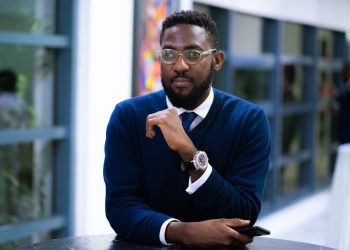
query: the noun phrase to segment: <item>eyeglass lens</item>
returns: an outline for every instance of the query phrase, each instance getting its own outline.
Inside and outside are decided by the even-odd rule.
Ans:
[[[176,62],[177,59],[180,54],[183,56],[186,61],[187,62],[191,64],[197,63],[201,58],[202,55],[206,55],[208,51],[201,52],[197,50],[193,50],[193,49],[186,50],[181,53],[175,50],[171,49],[163,49],[161,52],[161,58],[163,62],[168,63],[172,63]]]

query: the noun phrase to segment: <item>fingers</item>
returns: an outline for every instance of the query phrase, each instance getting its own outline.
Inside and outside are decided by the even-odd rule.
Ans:
[[[253,241],[253,237],[243,234],[238,233],[234,228],[243,227],[243,226],[247,226],[250,224],[250,220],[246,220],[235,218],[233,219],[224,219],[227,226],[231,228],[232,232],[233,239],[238,245],[242,245],[242,246],[252,242]]]
[[[234,228],[241,227],[249,225],[250,221],[237,218],[232,218],[234,219],[222,219],[221,223],[225,224],[227,231],[228,235],[227,233],[228,238],[226,244],[226,246],[238,246],[240,247],[252,242],[253,241],[253,237],[246,235],[238,233]]]
[[[250,224],[250,220],[245,220],[237,218],[232,218],[234,219],[223,219],[226,225],[232,228],[235,228],[244,226],[248,226]]]
[[[250,224],[249,221],[238,219],[213,219],[199,222],[191,222],[187,225],[193,227],[187,232],[197,232],[193,234],[185,233],[189,237],[185,243],[195,247],[204,247],[208,248],[213,247],[218,248],[218,247],[226,249],[227,248],[231,249],[234,247],[242,247],[247,244],[252,242],[253,238],[249,236],[239,233],[232,228],[232,226],[236,227]]]
[[[148,115],[146,121],[146,137],[152,139],[156,134],[154,128],[155,125],[159,127],[160,127],[164,124],[169,121],[171,117],[177,117],[177,119],[179,119],[176,111],[174,108],[170,108],[168,109],[162,110],[152,114]]]
[[[152,115],[150,115],[147,117],[146,124],[146,137],[152,139],[156,134],[154,129],[153,128],[155,124],[156,126],[158,122],[158,118],[157,117],[153,118],[152,119]]]
[[[242,234],[236,233],[239,234],[234,237],[235,240],[238,244],[239,245],[243,246],[249,243],[253,242],[253,240],[254,238],[250,236]]]
[[[233,237],[234,237],[235,241],[241,243],[241,244],[245,244],[249,243],[253,241],[253,236],[252,236],[245,234],[237,232],[234,228],[231,228]]]

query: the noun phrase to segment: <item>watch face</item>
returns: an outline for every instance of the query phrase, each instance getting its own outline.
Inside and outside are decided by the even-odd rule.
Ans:
[[[202,152],[198,154],[197,157],[197,162],[199,167],[202,168],[206,167],[208,163],[208,159],[206,153]]]

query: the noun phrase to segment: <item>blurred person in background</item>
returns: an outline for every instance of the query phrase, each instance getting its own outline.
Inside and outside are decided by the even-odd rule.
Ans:
[[[342,144],[350,143],[350,62],[348,61],[344,63],[342,73],[344,85],[339,94],[337,98],[339,106],[338,117],[338,135],[339,143]]]
[[[25,199],[26,196],[20,194],[28,192],[31,188],[32,173],[30,168],[31,160],[31,144],[12,144],[8,145],[0,145],[0,225],[16,222],[23,215],[29,213],[30,209],[27,208],[31,203]],[[30,116],[26,103],[16,95],[17,87],[17,75],[11,70],[6,69],[1,71],[0,72],[0,130],[24,128],[29,126]]]
[[[29,122],[29,114],[27,106],[16,94],[17,88],[16,89],[17,79],[16,74],[10,70],[2,70],[0,73],[0,129],[14,128],[18,128],[27,127]]]

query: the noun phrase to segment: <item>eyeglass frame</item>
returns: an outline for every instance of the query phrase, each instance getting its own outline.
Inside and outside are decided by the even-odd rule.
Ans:
[[[209,55],[217,52],[218,50],[214,48],[203,51],[202,51],[194,49],[188,49],[181,52],[177,50],[171,49],[162,49],[159,53],[159,58],[162,63],[167,64],[172,64],[176,63],[177,60],[180,55],[182,56],[184,60],[187,64],[194,65],[198,63],[205,57]],[[164,62],[162,56],[162,51],[164,51],[165,50],[169,50],[174,51],[178,54],[177,55],[175,58],[174,62]],[[197,63],[196,61],[195,63],[187,61],[187,59],[184,55],[183,53],[186,51],[192,51],[190,50],[198,52],[200,55],[200,56]]]

